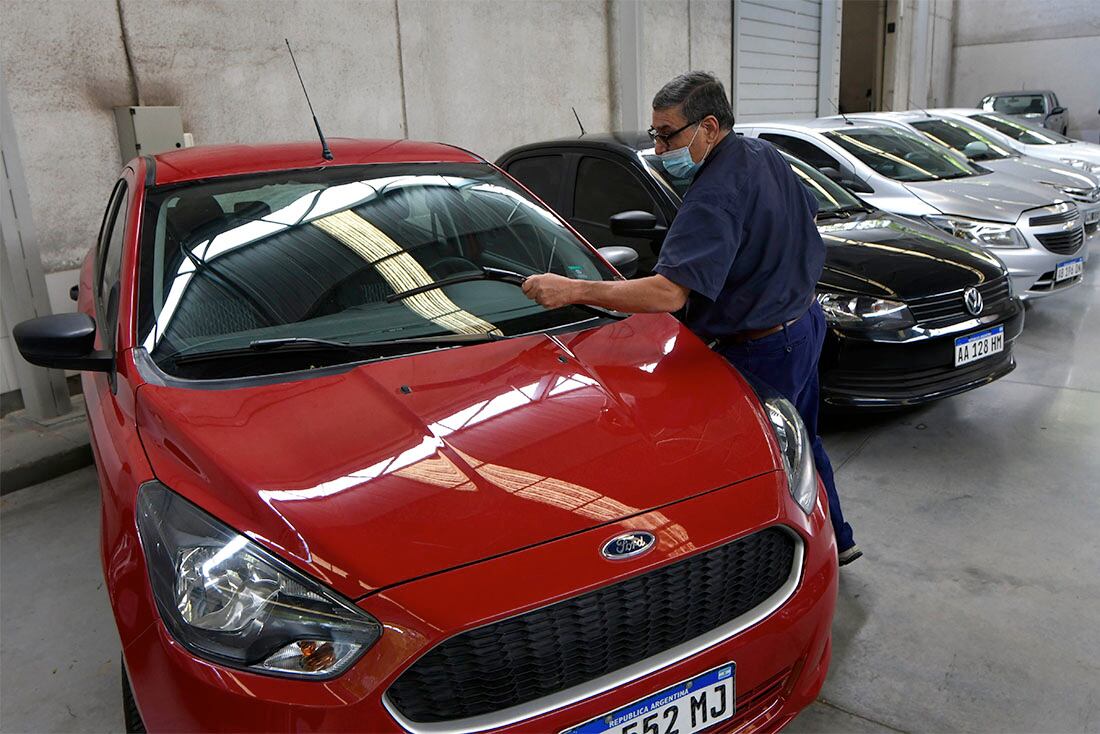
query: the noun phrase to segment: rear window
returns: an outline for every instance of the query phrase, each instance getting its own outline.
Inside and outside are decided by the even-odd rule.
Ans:
[[[548,311],[529,299],[512,283],[481,279],[486,267],[526,275],[550,271],[573,278],[595,280],[612,277],[608,268],[559,219],[492,167],[482,164],[403,164],[329,168],[218,180],[152,191],[147,200],[142,242],[138,331],[141,344],[164,371],[187,377],[218,377],[221,364],[247,374],[280,370],[280,359],[256,359],[244,369],[238,360],[203,363],[195,358],[220,350],[247,350],[260,341],[296,339],[333,341],[360,346],[403,338],[493,335],[509,336],[590,320],[593,315],[572,307]],[[309,364],[354,361],[348,353],[333,352]],[[434,288],[441,280],[472,274],[480,279]],[[386,297],[426,285],[430,290],[397,301]],[[182,369],[182,356],[193,369]]]

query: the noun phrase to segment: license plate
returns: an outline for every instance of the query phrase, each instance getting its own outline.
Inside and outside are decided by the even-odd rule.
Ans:
[[[1055,283],[1078,276],[1083,273],[1084,265],[1084,261],[1082,257],[1078,257],[1058,264],[1055,273]]]
[[[735,663],[727,663],[708,672],[567,730],[563,734],[689,734],[702,730],[733,717],[735,710]]]
[[[1085,225],[1090,226],[1095,223],[1100,222],[1100,209],[1090,211],[1085,214]]]
[[[992,329],[956,338],[955,343],[955,366],[958,367],[1003,351],[1004,347],[1004,326],[999,326]]]

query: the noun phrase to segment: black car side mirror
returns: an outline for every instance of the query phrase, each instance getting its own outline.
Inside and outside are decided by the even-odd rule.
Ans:
[[[666,227],[658,225],[656,216],[649,212],[633,210],[621,212],[610,217],[610,231],[617,236],[655,239],[663,237],[667,231]]]
[[[599,254],[620,272],[627,279],[632,278],[637,272],[639,259],[639,255],[636,251],[629,247],[619,246],[598,247]]]
[[[88,315],[79,312],[53,315],[28,320],[15,325],[13,335],[20,353],[31,364],[49,368],[109,372],[113,369],[114,361],[112,353],[108,351],[98,351],[94,349],[96,324]]]
[[[1052,115],[1062,114],[1067,111],[1065,107],[1059,106],[1053,109],[1049,114]]]
[[[863,181],[851,175],[839,171],[833,167],[823,167],[818,170],[831,180],[852,191],[860,193],[874,193],[873,189]]]

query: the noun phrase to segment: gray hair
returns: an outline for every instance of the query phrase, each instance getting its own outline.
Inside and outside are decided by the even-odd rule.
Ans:
[[[711,72],[692,71],[677,77],[665,84],[653,98],[652,109],[657,110],[680,108],[687,122],[696,123],[710,115],[715,116],[721,129],[728,130],[734,125],[734,116],[722,82]]]

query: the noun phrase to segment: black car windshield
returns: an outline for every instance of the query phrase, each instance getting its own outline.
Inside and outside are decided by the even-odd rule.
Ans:
[[[990,137],[961,122],[940,118],[930,118],[913,121],[910,124],[934,142],[963,154],[970,160],[978,161],[999,160],[1015,156],[1014,152],[998,144]]]
[[[999,114],[981,113],[969,115],[971,118],[1021,143],[1029,145],[1050,145],[1070,143],[1075,141],[1051,130],[1016,119],[1010,118]]]
[[[868,127],[834,130],[824,133],[825,137],[839,145],[877,173],[895,180],[910,182],[929,181],[972,176],[980,173],[953,151],[932,143],[915,134],[893,128],[881,127]]]
[[[815,169],[790,155],[780,152],[790,165],[797,178],[807,187],[818,203],[818,215],[858,210],[868,208],[864,204],[846,189],[829,179]],[[658,175],[683,198],[692,180],[673,178],[663,167],[659,158],[653,152],[643,152],[642,157],[651,170]]]
[[[601,280],[614,277],[608,267],[556,217],[488,164],[419,163],[337,167],[228,178],[153,190],[147,198],[140,254],[138,341],[165,373],[198,379],[297,370],[282,352],[326,352],[300,358],[305,367],[361,360],[372,344],[388,343],[385,356],[403,353],[401,340],[409,339],[407,351],[532,332],[591,320],[594,314],[572,307],[548,311],[525,296],[512,275],[551,272],[578,279]],[[257,348],[257,358],[233,361],[213,357],[249,351]],[[339,349],[340,345],[367,346],[366,350]],[[432,284],[445,280],[456,282],[435,289]]]

